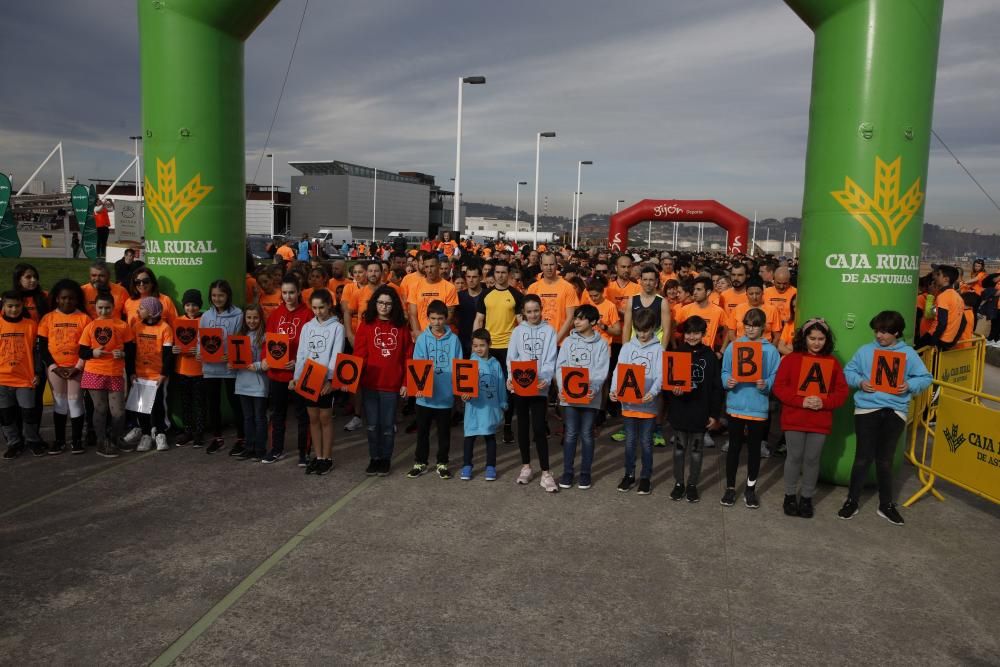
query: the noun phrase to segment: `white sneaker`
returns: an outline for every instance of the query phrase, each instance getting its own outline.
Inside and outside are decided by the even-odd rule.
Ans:
[[[771,458],[771,452],[768,445],[767,441],[762,441],[761,446],[761,458]]]
[[[166,451],[170,448],[167,442],[167,436],[163,433],[157,433],[154,438],[156,445],[156,451]]]
[[[350,419],[344,427],[345,431],[353,431],[358,429],[362,427],[363,423],[361,418],[355,415]]]
[[[137,449],[137,451],[142,452],[150,451],[153,446],[153,438],[149,435],[141,435],[141,439]]]
[[[555,493],[560,490],[550,471],[543,471],[540,480],[540,485],[547,493]]]
[[[134,444],[140,440],[142,436],[142,432],[140,428],[134,426],[123,438],[124,441],[129,444]]]
[[[530,464],[526,464],[522,466],[522,467],[516,480],[516,484],[526,485],[531,481],[533,474]]]

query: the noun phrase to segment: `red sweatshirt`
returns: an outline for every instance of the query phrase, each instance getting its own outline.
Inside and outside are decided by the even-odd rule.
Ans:
[[[289,335],[289,353],[292,360],[296,358],[299,339],[302,327],[314,317],[310,308],[302,303],[293,311],[289,311],[286,305],[283,303],[276,307],[267,319],[265,329],[266,333],[281,333]],[[267,374],[270,379],[287,383],[293,379],[293,371],[282,369],[268,369]]]
[[[361,382],[361,388],[387,392],[397,392],[404,383],[406,362],[413,356],[413,343],[409,329],[406,325],[397,326],[387,321],[378,320],[370,324],[362,321],[355,335],[354,354],[364,359]]]
[[[798,352],[793,352],[782,359],[777,372],[772,391],[782,404],[781,417],[781,426],[784,431],[796,431],[829,434],[832,428],[832,411],[844,404],[850,393],[841,365],[835,359],[832,380],[827,397],[823,398],[823,408],[819,410],[806,409],[802,407],[804,397],[797,394],[803,357],[821,356]]]

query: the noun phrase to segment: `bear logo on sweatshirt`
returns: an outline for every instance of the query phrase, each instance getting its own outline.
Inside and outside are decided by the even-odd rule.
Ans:
[[[390,357],[393,351],[397,349],[398,331],[395,327],[390,330],[377,330],[374,339],[375,347],[379,349],[382,357]]]
[[[692,363],[692,389],[694,389],[704,382],[706,368],[707,366],[707,360],[703,357]]]
[[[592,361],[591,349],[591,345],[581,344],[571,342],[569,349],[569,360],[574,366],[583,367],[589,367]]]
[[[640,365],[645,369],[646,373],[649,373],[653,366],[653,353],[645,354],[633,349],[630,361],[628,363],[636,365]]]
[[[533,331],[528,331],[523,340],[523,348],[525,353],[533,360],[538,360],[541,356],[544,345],[544,337]]]
[[[320,356],[326,349],[326,339],[321,335],[316,335],[311,337],[308,343],[308,350],[310,358],[314,360],[319,360]]]
[[[480,389],[480,398],[493,399],[497,390],[495,377],[492,373],[480,371],[479,377]]]

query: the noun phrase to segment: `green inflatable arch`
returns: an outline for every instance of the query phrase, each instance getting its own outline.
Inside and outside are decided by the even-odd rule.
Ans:
[[[803,214],[800,316],[823,316],[832,324],[838,343],[837,352],[842,361],[872,336],[866,322],[880,309],[895,309],[907,315],[913,311],[920,250],[933,99],[943,0],[785,0],[815,34],[815,43]],[[166,292],[176,298],[187,288],[203,289],[217,277],[229,279],[240,301],[244,283],[245,225],[243,43],[279,0],[138,0],[141,59],[143,132],[145,140],[147,262],[157,271]],[[851,408],[841,409],[823,458],[822,478],[842,485],[848,481],[854,450]]]

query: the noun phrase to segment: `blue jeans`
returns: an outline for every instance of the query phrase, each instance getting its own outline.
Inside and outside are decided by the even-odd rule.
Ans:
[[[396,409],[399,396],[397,392],[386,392],[368,389],[363,389],[363,406],[367,428],[367,435],[370,459],[391,461],[393,451],[395,434],[394,430]]]
[[[649,480],[652,476],[653,456],[652,449],[653,433],[657,419],[651,418],[624,417],[624,425],[626,434],[625,449],[625,471],[627,475],[634,476],[636,461],[636,445],[641,445],[642,467],[640,478]]]
[[[564,474],[572,476],[574,471],[574,466],[578,437],[582,442],[582,453],[580,473],[589,475],[591,471],[594,453],[593,425],[597,413],[596,409],[582,407],[564,406],[564,438],[563,442],[564,464]]]
[[[266,455],[268,442],[268,398],[239,395],[243,420],[243,429],[245,436],[245,448],[253,452],[255,456],[262,457]],[[214,409],[220,409],[217,404]]]

